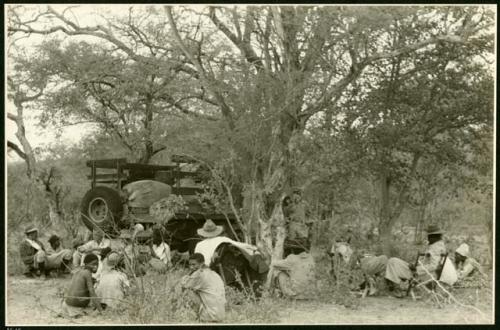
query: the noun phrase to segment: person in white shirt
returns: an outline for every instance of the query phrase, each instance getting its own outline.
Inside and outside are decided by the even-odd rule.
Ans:
[[[229,243],[237,248],[247,256],[252,256],[259,253],[257,247],[249,244],[238,242],[224,236],[220,236],[223,232],[223,227],[215,224],[212,220],[208,219],[203,226],[197,230],[198,235],[204,238],[204,239],[196,244],[194,252],[197,253],[201,253],[204,257],[204,264],[209,267],[217,256],[215,252],[221,243]]]
[[[110,308],[116,308],[120,307],[127,292],[130,287],[130,283],[125,273],[117,269],[118,264],[120,260],[120,255],[115,252],[110,252],[108,256],[104,261],[105,265],[103,268],[99,281],[96,287],[96,295],[101,299],[100,301]]]
[[[150,246],[152,259],[150,259],[149,264],[153,269],[161,273],[165,272],[171,265],[171,253],[170,248],[164,239],[160,228],[154,228],[152,236],[152,241]]]

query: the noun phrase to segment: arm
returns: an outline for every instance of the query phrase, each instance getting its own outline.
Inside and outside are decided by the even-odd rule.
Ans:
[[[89,294],[91,301],[96,309],[100,312],[102,312],[102,307],[100,303],[100,299],[97,296],[94,289],[92,277],[90,272],[86,272],[85,275],[85,281]]]
[[[192,274],[187,276],[185,276],[181,282],[181,287],[184,289],[189,289],[195,291],[199,291],[202,287],[202,283],[199,276],[199,272],[197,271]]]
[[[291,268],[292,267],[291,262],[285,259],[281,259],[281,260],[272,261],[271,266],[278,270],[282,270],[289,271]]]
[[[92,240],[78,247],[77,248],[78,252],[82,253],[91,252],[92,252],[93,248],[95,248],[94,241]]]

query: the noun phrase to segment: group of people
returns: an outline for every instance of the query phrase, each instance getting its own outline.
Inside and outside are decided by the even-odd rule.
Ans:
[[[111,240],[98,228],[94,229],[92,239],[85,243],[75,247],[74,251],[62,247],[60,238],[53,234],[49,239],[50,247],[46,249],[38,238],[38,228],[30,227],[25,231],[26,237],[20,246],[21,257],[28,269],[27,276],[50,276],[50,272],[73,273],[63,304],[63,312],[69,316],[80,316],[89,306],[98,311],[108,308],[118,308],[124,300],[131,285],[129,279],[129,275],[142,276],[148,268],[164,274],[172,265],[170,248],[163,238],[162,230],[155,228],[151,240],[149,257],[145,258],[135,242],[135,233],[121,236],[125,241],[125,246],[120,250],[111,248]],[[360,267],[368,279],[382,274],[390,291],[395,295],[401,295],[412,279],[433,276],[436,280],[451,284],[476,272],[482,273],[479,263],[470,256],[470,247],[463,242],[456,250],[453,265],[448,254],[443,238],[443,232],[435,226],[430,226],[427,231],[429,245],[422,257],[413,264],[397,258],[388,258],[384,256],[363,255],[358,259]],[[218,257],[218,249],[221,244],[229,244],[236,248],[247,258],[261,254],[254,245],[235,241],[225,236],[223,227],[217,225],[211,220],[207,220],[197,232],[201,239],[195,246],[194,253],[189,256],[189,273],[179,281],[179,286],[197,313],[199,322],[219,322],[224,319],[226,302],[225,293],[225,280],[221,271],[215,271],[214,264]],[[313,256],[304,250],[286,254],[286,258],[273,261],[266,269],[272,268],[267,282],[272,290],[287,298],[294,299],[310,299],[315,291],[315,262]],[[353,255],[348,245],[334,244],[330,255],[339,255],[347,264]],[[370,294],[374,294],[376,290],[370,287]]]
[[[373,279],[378,276],[384,278],[386,286],[391,294],[396,297],[401,297],[409,292],[409,286],[416,283],[424,284],[428,287],[432,288],[437,281],[444,283],[450,286],[475,274],[484,274],[479,263],[470,255],[470,248],[466,243],[462,243],[455,251],[454,256],[449,255],[443,236],[444,232],[437,225],[431,225],[426,229],[428,245],[424,253],[419,253],[413,263],[395,257],[389,258],[384,255],[375,256],[371,255],[358,256],[358,263],[368,283],[366,283],[371,295],[375,294],[378,290]],[[338,253],[343,258],[346,263],[351,259],[353,251],[348,245],[338,242],[332,248],[331,255],[334,256]]]

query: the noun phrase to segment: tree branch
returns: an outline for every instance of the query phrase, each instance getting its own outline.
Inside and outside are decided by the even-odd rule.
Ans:
[[[215,11],[215,7],[209,7],[209,16],[212,21],[219,30],[223,32],[230,41],[240,50],[247,61],[255,66],[259,70],[264,68],[262,61],[257,55],[251,46],[249,40],[249,36],[250,32],[249,29],[245,29],[245,35],[246,41],[238,37],[233,33],[230,30],[224,23],[220,21],[216,15]]]
[[[13,142],[8,140],[7,143],[8,148],[10,148],[15,151],[18,156],[25,160],[27,160],[27,156],[21,149],[18,145]]]

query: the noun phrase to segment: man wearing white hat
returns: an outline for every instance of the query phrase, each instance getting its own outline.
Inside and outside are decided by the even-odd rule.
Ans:
[[[45,249],[43,245],[38,239],[38,228],[34,226],[30,226],[25,229],[26,238],[21,242],[20,249],[20,255],[24,264],[28,267],[28,271],[26,275],[31,277],[35,275],[39,277],[42,273],[48,277],[49,271],[45,264],[46,258],[46,254]]]
[[[210,219],[208,219],[203,226],[197,230],[198,235],[204,238],[202,241],[198,242],[195,248],[194,253],[201,253],[204,257],[205,261],[205,265],[210,266],[215,256],[215,252],[218,246],[223,243],[229,243],[237,248],[244,253],[251,256],[258,253],[257,247],[248,244],[235,241],[227,237],[221,235],[224,231],[222,226],[217,225]]]
[[[470,256],[470,248],[466,243],[462,243],[455,251],[455,264],[457,268],[458,272],[458,278],[463,279],[471,275],[476,272],[483,273],[480,265],[475,259]]]

